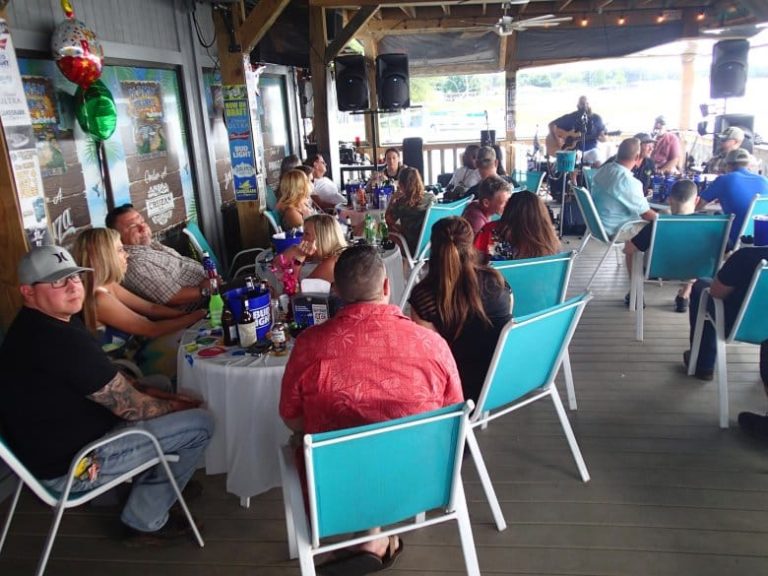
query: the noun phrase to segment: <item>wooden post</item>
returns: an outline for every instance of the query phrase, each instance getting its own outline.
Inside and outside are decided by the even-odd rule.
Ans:
[[[516,140],[516,74],[519,67],[516,58],[516,44],[517,34],[500,38],[499,57],[500,67],[505,70],[505,112],[507,161],[505,168],[508,174],[516,168],[515,162],[517,145]]]
[[[324,60],[327,44],[327,35],[324,7],[310,6],[309,10],[310,20],[310,68],[311,72],[314,102],[313,135],[319,151],[330,159],[330,168],[333,179],[338,182],[341,174],[340,167],[335,117],[337,110],[336,101],[332,78],[327,64]]]
[[[28,250],[18,202],[17,191],[4,132],[0,126],[0,248],[2,252],[3,265],[0,269],[0,325],[4,333],[15,316],[22,302],[21,296],[18,288],[17,263]]]
[[[682,72],[681,77],[681,86],[682,90],[681,97],[680,119],[679,126],[680,130],[688,130],[692,129],[691,114],[691,108],[696,79],[695,74],[696,48],[693,42],[689,42],[681,57]]]
[[[231,11],[232,23],[232,31],[228,27],[220,10],[213,10],[213,16],[217,39],[217,44],[221,74],[223,84],[246,84],[244,68],[245,60],[249,56],[240,51],[230,52],[230,45],[235,45],[240,43],[237,32],[242,24],[242,16],[240,11],[234,7]],[[242,248],[248,248],[268,245],[267,233],[268,225],[265,218],[261,215],[258,201],[237,201],[237,206]],[[254,142],[254,149],[258,148]]]

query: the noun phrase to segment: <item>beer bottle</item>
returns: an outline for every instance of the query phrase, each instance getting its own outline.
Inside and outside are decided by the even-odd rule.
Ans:
[[[211,292],[209,302],[209,308],[210,324],[212,328],[216,328],[222,326],[222,316],[224,305],[223,299],[219,292],[218,283],[215,277],[210,279],[210,288]]]
[[[383,216],[379,224],[379,234],[382,245],[388,241],[388,227]]]
[[[252,345],[257,341],[256,328],[256,322],[249,308],[249,303],[247,297],[243,299],[242,306],[242,314],[238,320],[237,329],[239,342],[242,348],[247,348]]]
[[[225,301],[224,309],[223,309],[221,317],[221,322],[223,333],[224,346],[233,346],[238,343],[238,334],[237,323],[228,301]]]
[[[346,234],[346,238],[347,242],[351,244],[353,242],[354,238],[354,232],[351,217],[347,215],[346,222],[346,228],[347,226]]]

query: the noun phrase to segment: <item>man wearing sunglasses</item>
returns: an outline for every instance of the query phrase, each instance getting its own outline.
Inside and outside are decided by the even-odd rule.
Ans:
[[[157,438],[164,451],[178,454],[179,460],[169,465],[181,489],[187,484],[212,434],[213,426],[210,414],[197,408],[201,402],[189,397],[146,389],[140,391],[133,382],[119,372],[78,317],[83,305],[84,291],[81,275],[91,273],[92,269],[79,267],[66,249],[55,246],[34,247],[19,262],[18,273],[23,306],[11,325],[0,349],[0,363],[3,367],[3,378],[0,384],[0,426],[10,447],[27,468],[50,489],[58,491],[64,488],[72,458],[86,445],[117,429],[133,427],[149,431]],[[184,519],[168,513],[177,497],[164,472],[156,467],[135,479],[121,518],[131,542],[138,544],[154,544],[189,536],[191,529]],[[94,488],[133,468],[153,455],[154,451],[147,437],[128,436],[93,451],[83,462],[71,490],[75,492]]]

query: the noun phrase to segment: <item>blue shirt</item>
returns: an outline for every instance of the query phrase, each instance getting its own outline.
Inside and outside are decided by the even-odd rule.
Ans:
[[[720,176],[701,193],[700,197],[704,200],[710,202],[716,199],[720,202],[723,212],[727,214],[734,214],[734,219],[730,233],[730,243],[732,244],[736,242],[754,196],[759,195],[764,196],[768,195],[768,179],[745,168],[740,168]]]
[[[607,233],[611,236],[615,235],[619,228],[626,222],[639,219],[641,214],[647,212],[650,208],[644,194],[641,182],[635,178],[631,171],[617,162],[610,162],[605,164],[595,172],[593,179],[592,194],[595,206]]]

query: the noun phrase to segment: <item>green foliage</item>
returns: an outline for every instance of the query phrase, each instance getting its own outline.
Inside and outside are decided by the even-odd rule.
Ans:
[[[440,86],[441,91],[454,97],[460,97],[476,95],[480,88],[480,81],[476,75],[454,75],[446,77],[441,83]]]

